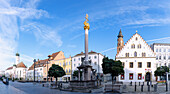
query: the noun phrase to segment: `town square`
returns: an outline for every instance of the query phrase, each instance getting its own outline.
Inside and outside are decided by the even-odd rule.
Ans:
[[[0,3],[0,60],[0,94],[89,94],[87,93],[97,94],[170,94],[170,26],[170,1],[140,0],[135,1],[131,0],[84,0],[80,1],[76,0],[61,0],[63,1],[55,0],[1,0]]]

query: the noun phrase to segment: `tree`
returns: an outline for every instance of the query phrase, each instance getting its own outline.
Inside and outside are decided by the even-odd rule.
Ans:
[[[73,72],[73,76],[77,77],[78,79],[78,70],[76,70]],[[82,71],[80,71],[80,78],[82,75]]]
[[[50,68],[48,72],[48,76],[51,77],[52,77],[56,78],[56,86],[57,84],[57,78],[59,77],[61,77],[67,74],[65,72],[63,69],[63,68],[58,65],[52,64],[52,66]]]
[[[166,66],[162,66],[160,67],[159,67],[155,70],[154,75],[157,76],[161,76],[159,77],[163,76],[166,76],[166,72],[169,72],[169,68]]]
[[[114,77],[124,73],[124,68],[123,70],[122,62],[120,61],[116,61],[112,59],[107,58],[109,57],[104,57],[103,60],[102,69],[103,67],[103,73],[106,74],[111,74],[112,76],[112,85],[113,83],[113,79]]]

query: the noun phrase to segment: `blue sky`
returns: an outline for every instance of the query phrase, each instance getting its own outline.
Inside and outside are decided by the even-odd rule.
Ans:
[[[87,12],[89,16],[90,29],[89,32],[89,51],[94,50],[92,51],[100,52],[110,58],[114,58],[116,54],[117,36],[120,29],[121,28],[124,38],[125,43],[137,30],[140,35],[150,44],[155,42],[159,42],[170,43],[170,2],[163,0],[160,1],[152,0],[101,0],[50,0],[1,0],[0,3],[0,56],[1,54],[0,63],[0,70],[3,70],[10,66],[14,64],[15,60],[15,53],[18,52],[20,53],[21,59],[29,68],[32,63],[33,58],[40,59],[46,59],[48,55],[58,51],[63,51],[66,57],[73,56],[78,53],[84,50],[84,34],[83,23],[85,20],[85,16]]]

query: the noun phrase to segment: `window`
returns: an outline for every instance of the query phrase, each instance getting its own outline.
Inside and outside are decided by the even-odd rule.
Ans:
[[[170,49],[167,51],[170,52]]]
[[[66,64],[67,66],[67,61]]]
[[[161,56],[159,56],[159,59],[161,59]]]
[[[126,53],[125,56],[128,57],[129,57],[129,53]]]
[[[132,44],[131,47],[133,50],[135,48],[135,44]]]
[[[137,36],[136,39],[137,40],[138,40]]]
[[[123,62],[122,61],[122,66],[125,67],[125,63]]]
[[[129,73],[129,80],[133,80],[133,73]]]
[[[138,48],[141,48],[141,44],[138,44]]]
[[[65,66],[65,63],[63,61],[63,66]]]
[[[151,62],[147,62],[147,68],[151,68]]]
[[[91,56],[89,56],[89,59],[91,59]]]
[[[97,62],[93,63],[96,65],[97,65]]]
[[[142,73],[138,73],[138,80],[142,80]]]
[[[169,69],[170,67],[170,62],[168,65]]]
[[[164,52],[166,52],[166,49],[164,49]]]
[[[124,80],[124,74],[121,74],[120,79],[123,80]]]
[[[70,62],[69,60],[69,64],[70,66]]]
[[[164,63],[164,66],[166,66],[166,63]]]
[[[164,56],[164,60],[166,60],[166,56]]]
[[[129,67],[129,68],[133,68],[133,62],[130,62]]]
[[[167,58],[170,59],[170,56]]]
[[[95,60],[97,57],[98,56],[94,56]]]
[[[76,59],[73,60],[76,61]]]
[[[77,64],[74,64],[74,68],[76,65]]]
[[[80,57],[79,60],[80,62]]]
[[[158,56],[156,56],[156,60],[158,60]]]
[[[159,52],[161,52],[161,49],[159,49]]]
[[[156,52],[158,52],[158,49],[156,49]]]
[[[69,68],[69,74],[71,72]]]
[[[135,50],[134,55],[134,57],[137,57],[137,52]]]
[[[66,72],[67,74],[67,70],[66,68]]]
[[[142,68],[142,62],[138,62],[138,68]]]
[[[143,52],[142,55],[142,57],[146,57],[146,53]]]

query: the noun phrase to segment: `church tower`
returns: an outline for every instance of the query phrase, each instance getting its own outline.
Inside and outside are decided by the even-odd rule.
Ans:
[[[118,41],[117,46],[117,55],[121,49],[122,49],[124,45],[123,36],[121,30],[121,28],[117,37],[118,37],[117,43]]]
[[[20,56],[18,52],[16,54],[16,65],[19,64],[20,60]]]

